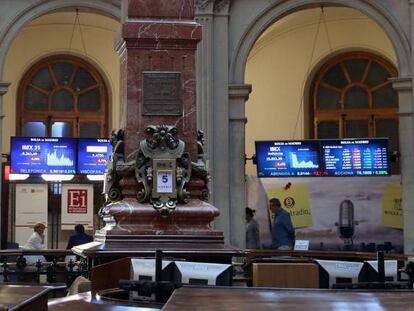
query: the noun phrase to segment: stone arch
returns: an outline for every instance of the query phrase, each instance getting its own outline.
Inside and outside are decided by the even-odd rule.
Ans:
[[[253,21],[244,34],[238,44],[231,58],[229,74],[229,79],[232,83],[243,84],[244,80],[245,68],[250,51],[260,34],[273,23],[287,15],[299,10],[317,5],[334,6],[344,6],[344,0],[322,0],[318,1],[310,0],[279,0],[265,11]],[[411,72],[410,67],[410,54],[411,52],[409,42],[403,30],[397,20],[390,13],[386,11],[378,4],[374,2],[368,3],[364,1],[359,0],[351,2],[347,2],[346,6],[357,10],[371,18],[379,25],[386,34],[393,46],[397,57],[400,78],[410,76]]]
[[[0,38],[0,81],[2,80],[4,72],[4,67],[8,52],[14,39],[24,26],[31,21],[36,18],[47,13],[61,9],[72,7],[75,7],[92,9],[110,16],[117,20],[121,19],[120,1],[118,0],[109,1],[99,0],[84,1],[78,0],[52,0],[44,2],[37,5],[28,7],[27,9],[21,12],[5,30],[3,34]]]

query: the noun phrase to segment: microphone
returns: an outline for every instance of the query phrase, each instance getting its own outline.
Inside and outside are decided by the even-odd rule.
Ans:
[[[351,200],[344,200],[340,203],[339,208],[339,222],[334,224],[339,227],[338,228],[339,233],[341,238],[347,240],[351,240],[351,244],[352,243],[352,239],[355,231],[355,225],[357,224],[354,219],[354,206]]]

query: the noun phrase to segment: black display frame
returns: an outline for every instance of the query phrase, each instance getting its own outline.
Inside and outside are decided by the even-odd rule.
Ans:
[[[258,178],[287,178],[294,177],[292,178],[309,177],[378,177],[391,176],[390,169],[390,162],[389,139],[385,137],[375,137],[373,138],[354,138],[332,139],[285,140],[261,140],[255,141],[255,149],[256,173]],[[386,170],[386,174],[363,174],[333,175],[328,172],[326,168],[326,160],[323,155],[323,147],[328,141],[340,146],[345,144],[340,142],[352,142],[352,144],[357,145],[361,141],[368,141],[369,146],[380,143],[386,150],[386,168],[381,170]],[[290,143],[297,144],[301,143],[307,145],[318,145],[318,151],[317,160],[319,165],[320,171],[313,170],[314,174],[304,174],[300,175],[290,174],[291,175],[283,174],[276,174],[273,176],[262,176],[263,166],[261,162],[263,159],[263,155],[260,155],[258,151],[258,144],[268,144],[268,146],[273,143],[279,144],[284,143]]]

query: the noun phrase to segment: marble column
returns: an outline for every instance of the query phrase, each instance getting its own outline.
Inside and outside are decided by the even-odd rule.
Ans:
[[[213,46],[214,45],[213,57],[214,61],[213,74],[213,97],[212,101],[213,109],[212,123],[213,129],[213,139],[212,143],[214,147],[212,154],[213,158],[212,176],[213,180],[212,186],[213,198],[212,202],[220,211],[220,216],[215,221],[215,227],[223,231],[226,243],[230,243],[230,220],[232,217],[230,209],[230,176],[229,131],[229,123],[228,66],[229,53],[228,46],[229,39],[228,36],[228,15],[215,11],[213,30],[214,36]]]
[[[414,198],[414,164],[414,127],[413,108],[412,79],[410,78],[400,77],[391,79],[393,87],[398,93],[399,103],[399,126],[400,148],[401,155],[400,158],[401,169],[402,189],[402,201],[404,217],[404,254],[414,254],[414,228],[412,225],[414,222],[414,210],[413,206]]]
[[[7,93],[10,83],[6,82],[0,82],[0,153],[2,153],[2,138],[3,120],[4,116],[3,111],[3,95]],[[6,212],[2,209],[6,209],[9,207],[7,206],[1,206],[0,217],[0,234],[2,237],[7,236],[7,223],[3,224],[4,221],[8,221],[3,219]],[[2,176],[2,167],[0,164],[0,176]],[[1,194],[1,190],[0,192],[0,203],[2,199]],[[0,190],[2,185],[1,182],[1,178],[0,180]],[[0,245],[0,247],[3,246],[5,245]],[[4,242],[6,241],[1,241]]]
[[[196,0],[196,20],[203,26],[203,39],[198,47],[197,56],[197,106],[199,110],[198,120],[200,128],[204,130],[206,135],[206,154],[212,179],[210,183],[211,195],[211,201],[220,211],[220,216],[214,222],[214,226],[224,232],[226,243],[230,243],[230,221],[231,217],[230,208],[230,188],[229,169],[230,165],[229,146],[229,123],[228,80],[228,64],[229,54],[228,47],[229,1]]]
[[[247,206],[246,197],[245,164],[245,125],[247,121],[245,113],[245,105],[251,91],[251,85],[245,84],[234,84],[229,86],[229,99],[230,149],[230,195],[230,241],[231,245],[241,248],[245,248],[245,207]]]
[[[197,120],[198,128],[204,132],[205,136],[205,155],[208,166],[211,173],[214,169],[213,162],[212,163],[214,146],[213,141],[213,84],[213,63],[214,41],[214,35],[213,26],[214,22],[213,7],[213,2],[205,2],[202,7],[198,6],[195,19],[202,27],[202,39],[198,45],[196,56],[196,64],[197,106]],[[214,201],[214,190],[210,196],[211,201]],[[214,177],[210,183],[210,188],[212,188],[214,183]]]
[[[202,33],[200,25],[194,21],[194,6],[193,1],[183,0],[134,0],[123,3],[123,22],[118,43],[116,47],[121,59],[121,91],[120,114],[120,127],[125,130],[126,144],[126,154],[133,152],[137,147],[139,141],[146,138],[145,130],[148,125],[159,124],[176,125],[180,137],[186,144],[186,149],[195,162],[197,154],[197,130],[195,64],[195,52]]]

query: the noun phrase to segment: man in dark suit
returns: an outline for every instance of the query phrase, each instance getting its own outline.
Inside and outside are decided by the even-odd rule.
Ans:
[[[85,233],[85,229],[83,225],[81,224],[77,224],[75,227],[76,234],[72,235],[69,240],[67,247],[67,249],[70,249],[75,246],[91,242],[93,241],[93,237]]]

